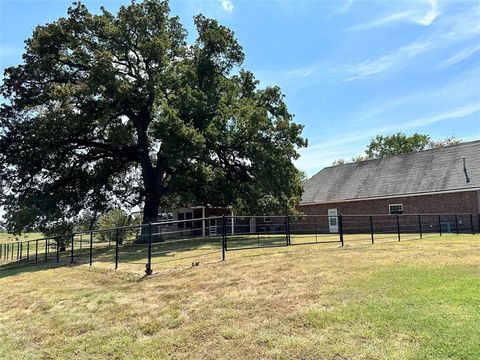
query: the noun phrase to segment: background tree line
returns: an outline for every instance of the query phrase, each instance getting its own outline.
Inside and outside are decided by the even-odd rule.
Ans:
[[[349,163],[354,163],[374,159],[413,152],[422,150],[439,148],[462,143],[462,140],[454,136],[452,136],[439,140],[432,140],[430,136],[425,134],[414,133],[410,135],[400,132],[390,135],[378,135],[369,142],[364,155],[360,155],[353,157],[350,161],[340,158],[333,161],[332,165],[339,165]]]

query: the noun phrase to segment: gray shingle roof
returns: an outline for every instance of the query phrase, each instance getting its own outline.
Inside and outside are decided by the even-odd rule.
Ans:
[[[411,194],[480,188],[480,140],[437,149],[427,150],[362,162],[335,166],[325,168],[305,182],[303,195],[300,204],[329,202]],[[463,170],[462,156],[466,156],[466,167],[469,182]]]

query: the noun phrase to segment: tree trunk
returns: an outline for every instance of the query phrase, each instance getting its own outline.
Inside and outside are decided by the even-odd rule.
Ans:
[[[149,144],[147,136],[147,130],[150,116],[146,116],[137,122],[138,148],[142,150],[138,153],[142,170],[143,183],[145,192],[145,202],[143,212],[143,217],[141,235],[138,242],[147,243],[152,232],[152,241],[161,241],[161,237],[158,233],[159,228],[157,224],[150,228],[149,223],[157,223],[160,200],[162,192],[162,187],[160,182],[163,177],[165,168],[159,153],[155,166],[153,165],[149,153]]]

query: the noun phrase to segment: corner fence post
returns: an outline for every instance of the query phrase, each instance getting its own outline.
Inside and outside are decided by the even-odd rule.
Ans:
[[[422,229],[421,215],[418,215],[419,231],[420,238],[423,238]]]
[[[475,234],[474,230],[473,219],[473,214],[470,214],[469,216],[470,218],[470,222],[472,236],[473,235]]]
[[[441,215],[438,215],[438,221],[439,231],[439,235],[442,236],[441,220]]]
[[[398,240],[399,242],[401,238],[400,228],[399,217],[399,216],[400,215],[396,215],[397,230]]]
[[[73,264],[74,260],[74,235],[72,235],[71,240],[71,259],[70,263]]]
[[[93,231],[90,231],[89,251],[89,266],[92,266],[93,252]]]
[[[146,272],[145,270],[146,275],[151,275],[152,273],[151,264],[152,246],[152,224],[150,221],[149,225],[149,229],[148,248],[147,261],[146,268]]]
[[[115,269],[118,269],[118,260],[119,242],[119,231],[117,227],[116,231],[116,235],[115,250]]]
[[[226,247],[226,222],[225,215],[223,215],[222,218],[222,261],[226,260],[225,259]],[[233,222],[233,219],[232,220]]]
[[[455,216],[455,224],[456,234],[459,235],[458,221],[458,217],[456,213]]]
[[[338,218],[339,231],[340,237],[341,246],[343,247],[344,245],[344,239],[343,224],[343,220],[342,215],[339,215]]]

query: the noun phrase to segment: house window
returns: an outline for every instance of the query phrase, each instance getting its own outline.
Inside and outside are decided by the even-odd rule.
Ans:
[[[389,207],[389,212],[391,215],[402,214],[403,214],[403,205],[401,204],[390,204]]]
[[[263,219],[264,223],[271,223],[271,218],[269,217],[264,217]]]

